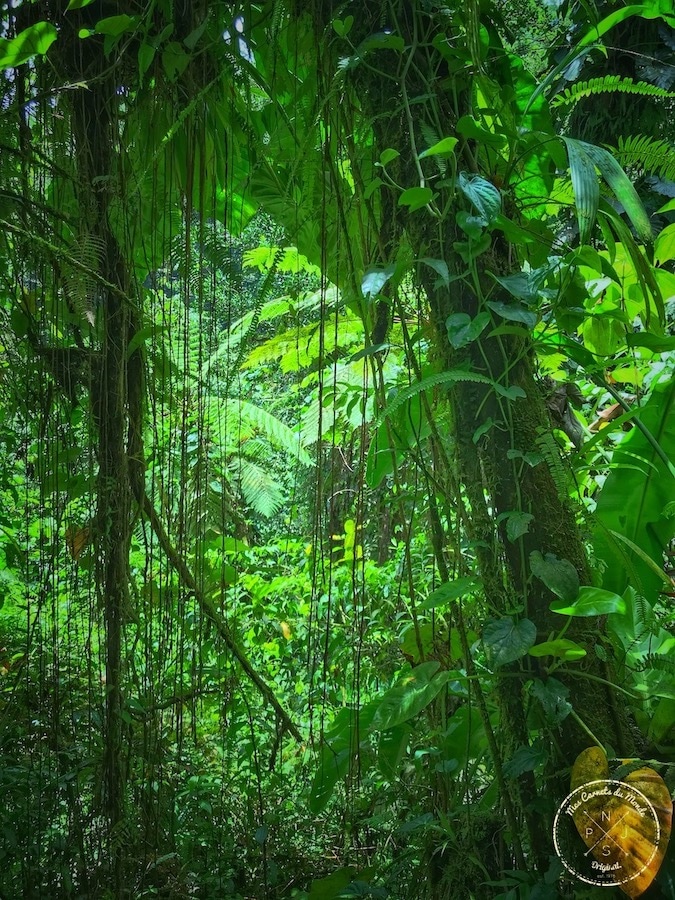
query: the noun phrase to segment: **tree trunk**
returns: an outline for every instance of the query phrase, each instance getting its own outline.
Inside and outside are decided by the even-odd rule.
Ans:
[[[463,202],[455,182],[436,204],[442,217],[425,207],[411,211],[399,202],[400,192],[387,185],[379,191],[379,217],[366,197],[360,201],[379,224],[379,240],[372,248],[371,261],[386,264],[396,260],[404,240],[413,259],[431,258],[446,263],[451,284],[438,286],[437,271],[418,263],[417,279],[429,299],[431,340],[440,372],[467,368],[507,388],[517,388],[520,399],[507,399],[485,384],[460,380],[448,394],[453,412],[454,476],[461,486],[468,515],[467,532],[474,545],[485,590],[485,603],[495,616],[517,616],[534,621],[539,642],[561,629],[564,619],[548,609],[553,596],[530,570],[530,552],[537,551],[571,561],[582,585],[589,583],[589,568],[574,509],[544,460],[530,465],[521,456],[536,452],[543,437],[553,429],[534,369],[534,350],[531,338],[509,334],[490,337],[488,332],[504,322],[495,314],[483,337],[456,351],[449,341],[445,322],[451,314],[463,313],[471,319],[488,310],[485,299],[498,297],[490,272],[502,277],[520,269],[517,252],[498,231],[492,231],[489,249],[467,262],[457,244],[467,240],[455,217]],[[430,144],[421,131],[426,122],[444,123],[436,139],[455,134],[455,122],[472,112],[473,80],[478,74],[489,80],[480,56],[479,6],[472,2],[449,17],[421,2],[338,4],[327,1],[313,5],[318,41],[331,31],[332,18],[353,15],[350,45],[363,48],[374,34],[390,33],[403,39],[404,50],[379,49],[367,57],[367,63],[344,68],[360,114],[372,123],[375,159],[388,147],[399,152],[385,167],[391,183],[403,189],[424,183],[418,152]],[[563,748],[565,758],[556,760],[557,769],[571,764],[577,754],[591,743],[588,724],[599,741],[624,753],[631,748],[625,713],[618,712],[611,690],[584,676],[606,679],[605,666],[593,652],[601,622],[573,619],[567,634],[588,649],[586,670],[578,669],[578,676],[556,675],[571,688],[576,720],[567,719],[556,746]],[[497,701],[501,713],[500,758],[493,761],[498,770],[520,745],[529,743],[525,709],[525,681],[548,676],[527,656],[518,665],[498,670]],[[491,173],[481,170],[476,140],[459,140],[457,170],[488,179]],[[529,843],[537,866],[543,869],[550,854],[549,838],[539,822],[529,822]],[[520,777],[515,804],[530,821],[536,790],[532,772]],[[510,512],[531,516],[528,531],[514,541],[508,538],[506,525]],[[318,58],[326,83],[337,67],[337,60],[327,52]],[[339,123],[348,144],[349,116],[331,111],[331,124]],[[504,184],[504,206],[515,207]],[[439,559],[441,575],[446,565]]]

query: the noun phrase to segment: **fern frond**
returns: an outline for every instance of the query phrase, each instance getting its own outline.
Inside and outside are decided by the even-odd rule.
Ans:
[[[561,458],[560,448],[555,438],[550,430],[542,428],[536,438],[536,446],[542,455],[550,473],[560,500],[566,502],[569,498],[569,474]]]
[[[614,151],[614,155],[621,166],[625,168],[636,168],[643,172],[655,175],[667,181],[675,180],[675,147],[666,140],[658,139],[643,135],[637,135],[626,138],[619,137],[618,148]]]
[[[380,413],[373,427],[378,428],[384,420],[396,413],[407,400],[426,390],[443,385],[455,384],[459,382],[476,382],[490,386],[499,394],[510,399],[514,396],[510,394],[508,389],[484,375],[460,369],[446,371],[430,376],[418,381],[399,391]]]
[[[655,670],[675,675],[675,658],[659,654],[653,653],[646,656],[641,671],[650,670]]]
[[[617,92],[669,99],[675,98],[675,93],[645,82],[636,82],[630,77],[623,78],[619,75],[608,75],[573,84],[551,100],[551,107],[570,106],[576,104],[579,100],[594,95]]]
[[[238,400],[234,401],[239,407],[242,418],[252,424],[275,446],[297,460],[304,465],[310,467],[315,463],[301,444],[299,435],[279,419],[261,407],[243,400]]]
[[[90,233],[84,233],[74,241],[71,255],[84,265],[75,269],[66,259],[59,262],[64,282],[64,288],[70,302],[72,310],[78,315],[87,319],[93,327],[95,297],[99,289],[96,277],[100,269],[101,263],[106,251],[105,242],[99,237]]]
[[[266,518],[270,518],[278,511],[284,500],[283,488],[271,473],[245,457],[239,456],[234,463],[233,468],[238,478],[242,495],[248,506],[260,515]]]

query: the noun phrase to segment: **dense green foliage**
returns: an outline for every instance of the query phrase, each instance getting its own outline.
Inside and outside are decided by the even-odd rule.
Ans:
[[[574,880],[555,855],[550,830],[576,755],[590,744],[604,747],[614,770],[625,760],[649,760],[675,791],[674,539],[675,535],[675,153],[673,139],[675,17],[668,3],[438,3],[434,0],[228,3],[39,0],[2,5],[0,139],[0,791],[0,897],[399,898],[537,900],[615,895]],[[675,859],[672,848],[648,897],[675,898]],[[628,72],[618,48],[630,25],[642,36]]]

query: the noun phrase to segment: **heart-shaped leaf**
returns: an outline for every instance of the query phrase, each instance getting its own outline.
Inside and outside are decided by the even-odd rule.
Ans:
[[[463,347],[475,340],[482,332],[490,321],[490,317],[488,313],[482,312],[472,319],[465,313],[456,313],[448,317],[446,321],[446,326],[450,343],[456,349]]]
[[[550,606],[551,611],[564,615],[579,617],[585,617],[600,616],[615,613],[624,613],[626,608],[625,600],[618,595],[602,589],[591,587],[581,587],[577,599],[571,604],[565,600],[554,601]]]
[[[483,641],[488,651],[491,663],[496,667],[510,663],[524,656],[536,641],[536,627],[531,620],[525,618],[515,623],[510,617],[488,622],[483,632]]]
[[[579,594],[579,580],[577,572],[572,563],[564,559],[559,559],[553,554],[546,554],[545,558],[538,550],[530,553],[530,567],[533,575],[542,581],[550,591],[563,600],[573,602]]]

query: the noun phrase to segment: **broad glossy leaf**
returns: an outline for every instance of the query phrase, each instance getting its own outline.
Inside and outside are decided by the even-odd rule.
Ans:
[[[520,322],[526,325],[528,329],[532,329],[536,325],[538,317],[537,313],[528,309],[520,303],[507,303],[500,301],[488,301],[486,305],[501,317],[509,321],[515,321]]]
[[[603,575],[603,587],[622,594],[629,582],[644,596],[654,597],[661,588],[661,580],[657,573],[624,543],[613,538],[612,532],[618,532],[637,546],[658,565],[662,562],[664,551],[675,534],[675,519],[664,515],[665,505],[675,500],[675,478],[665,460],[675,460],[675,380],[670,379],[654,387],[647,401],[636,413],[654,442],[635,426],[613,452],[613,466],[600,492],[594,518],[597,523],[593,539],[595,555],[606,563],[607,567]]]
[[[308,896],[308,900],[337,900],[342,897],[346,896],[346,890],[350,885],[356,876],[356,869],[351,867],[342,868],[322,878],[313,880],[310,891]]]
[[[675,259],[675,224],[671,224],[662,230],[656,239],[654,247],[654,262],[658,265]]]
[[[506,142],[505,136],[501,134],[496,134],[482,127],[473,116],[468,115],[464,115],[457,121],[456,128],[457,132],[465,137],[477,140],[484,145],[496,148],[503,147]]]
[[[477,339],[489,323],[490,319],[490,315],[486,312],[482,312],[472,319],[465,313],[456,313],[448,317],[446,321],[446,327],[450,344],[456,349],[463,347]]]
[[[534,646],[528,651],[529,655],[538,658],[546,656],[552,656],[566,660],[571,661],[582,658],[587,655],[586,650],[574,641],[567,639],[560,639],[541,643]]]
[[[489,225],[494,221],[501,211],[501,195],[498,189],[490,182],[481,176],[462,172],[459,176],[458,185],[463,194],[467,197],[484,221],[484,224]]]
[[[408,206],[411,212],[419,209],[427,205],[433,199],[434,194],[431,188],[425,187],[413,187],[403,191],[398,200],[398,205],[403,206]]]
[[[423,263],[436,271],[442,284],[446,286],[450,285],[450,278],[448,265],[445,260],[425,257],[420,259],[420,262]]]
[[[534,518],[533,514],[519,511],[514,511],[506,514],[506,531],[508,540],[514,542],[529,531],[529,527]]]
[[[365,272],[361,282],[361,289],[364,297],[371,298],[379,294],[384,286],[390,278],[394,275],[396,268],[394,264],[390,264],[380,267],[371,267]]]
[[[563,600],[554,601],[550,606],[551,611],[564,615],[578,617],[587,617],[607,615],[613,613],[625,613],[626,605],[624,599],[615,593],[598,588],[590,587],[581,587],[577,598],[573,603]]]
[[[0,69],[17,67],[37,55],[44,55],[57,37],[57,28],[49,22],[42,21],[34,24],[20,32],[16,37],[10,40],[0,38]]]
[[[513,662],[523,657],[534,644],[536,640],[536,626],[530,619],[522,619],[517,622],[510,618],[506,617],[501,619],[488,622],[483,631],[483,641],[488,651],[490,662],[497,667]]]
[[[391,162],[400,156],[400,152],[393,148],[387,148],[380,154],[379,161],[380,166],[386,166],[390,162]]]
[[[455,600],[463,597],[472,592],[474,592],[482,587],[482,582],[480,578],[476,576],[466,576],[453,580],[442,585],[431,593],[428,598],[420,603],[418,607],[421,610],[429,610],[434,609],[440,606],[444,606]]]
[[[663,861],[670,838],[672,825],[673,805],[668,787],[657,772],[646,766],[635,768],[620,779],[611,777],[606,755],[600,747],[591,747],[581,753],[573,766],[571,781],[571,791],[579,791],[581,802],[571,807],[573,821],[582,840],[599,863],[614,867],[617,873],[615,882],[628,897],[638,897],[646,891],[656,876]]]
[[[107,17],[98,21],[95,26],[96,33],[105,35],[118,36],[136,27],[138,23],[138,17],[123,14],[119,15]]]
[[[402,679],[401,683],[387,691],[379,702],[372,726],[375,729],[383,731],[404,723],[417,715],[433,701],[448,680],[450,674],[446,671],[438,671],[441,664],[437,661],[430,661],[416,666]]]
[[[543,743],[537,740],[530,746],[522,746],[518,748],[510,759],[505,762],[504,767],[504,773],[507,778],[516,778],[526,772],[534,771],[537,767],[545,764],[548,758],[548,753],[546,748]]]
[[[419,154],[419,159],[421,159],[432,156],[441,156],[442,158],[452,156],[455,148],[458,142],[458,138],[446,137],[441,140]]]
[[[530,692],[540,703],[546,718],[551,724],[559,724],[568,716],[572,709],[571,705],[568,700],[569,694],[569,688],[553,677],[549,676],[546,680],[535,679],[530,688]]]
[[[383,732],[378,743],[378,767],[380,771],[387,779],[392,780],[397,776],[400,764],[406,752],[408,741],[413,731],[411,725],[403,724]]]

